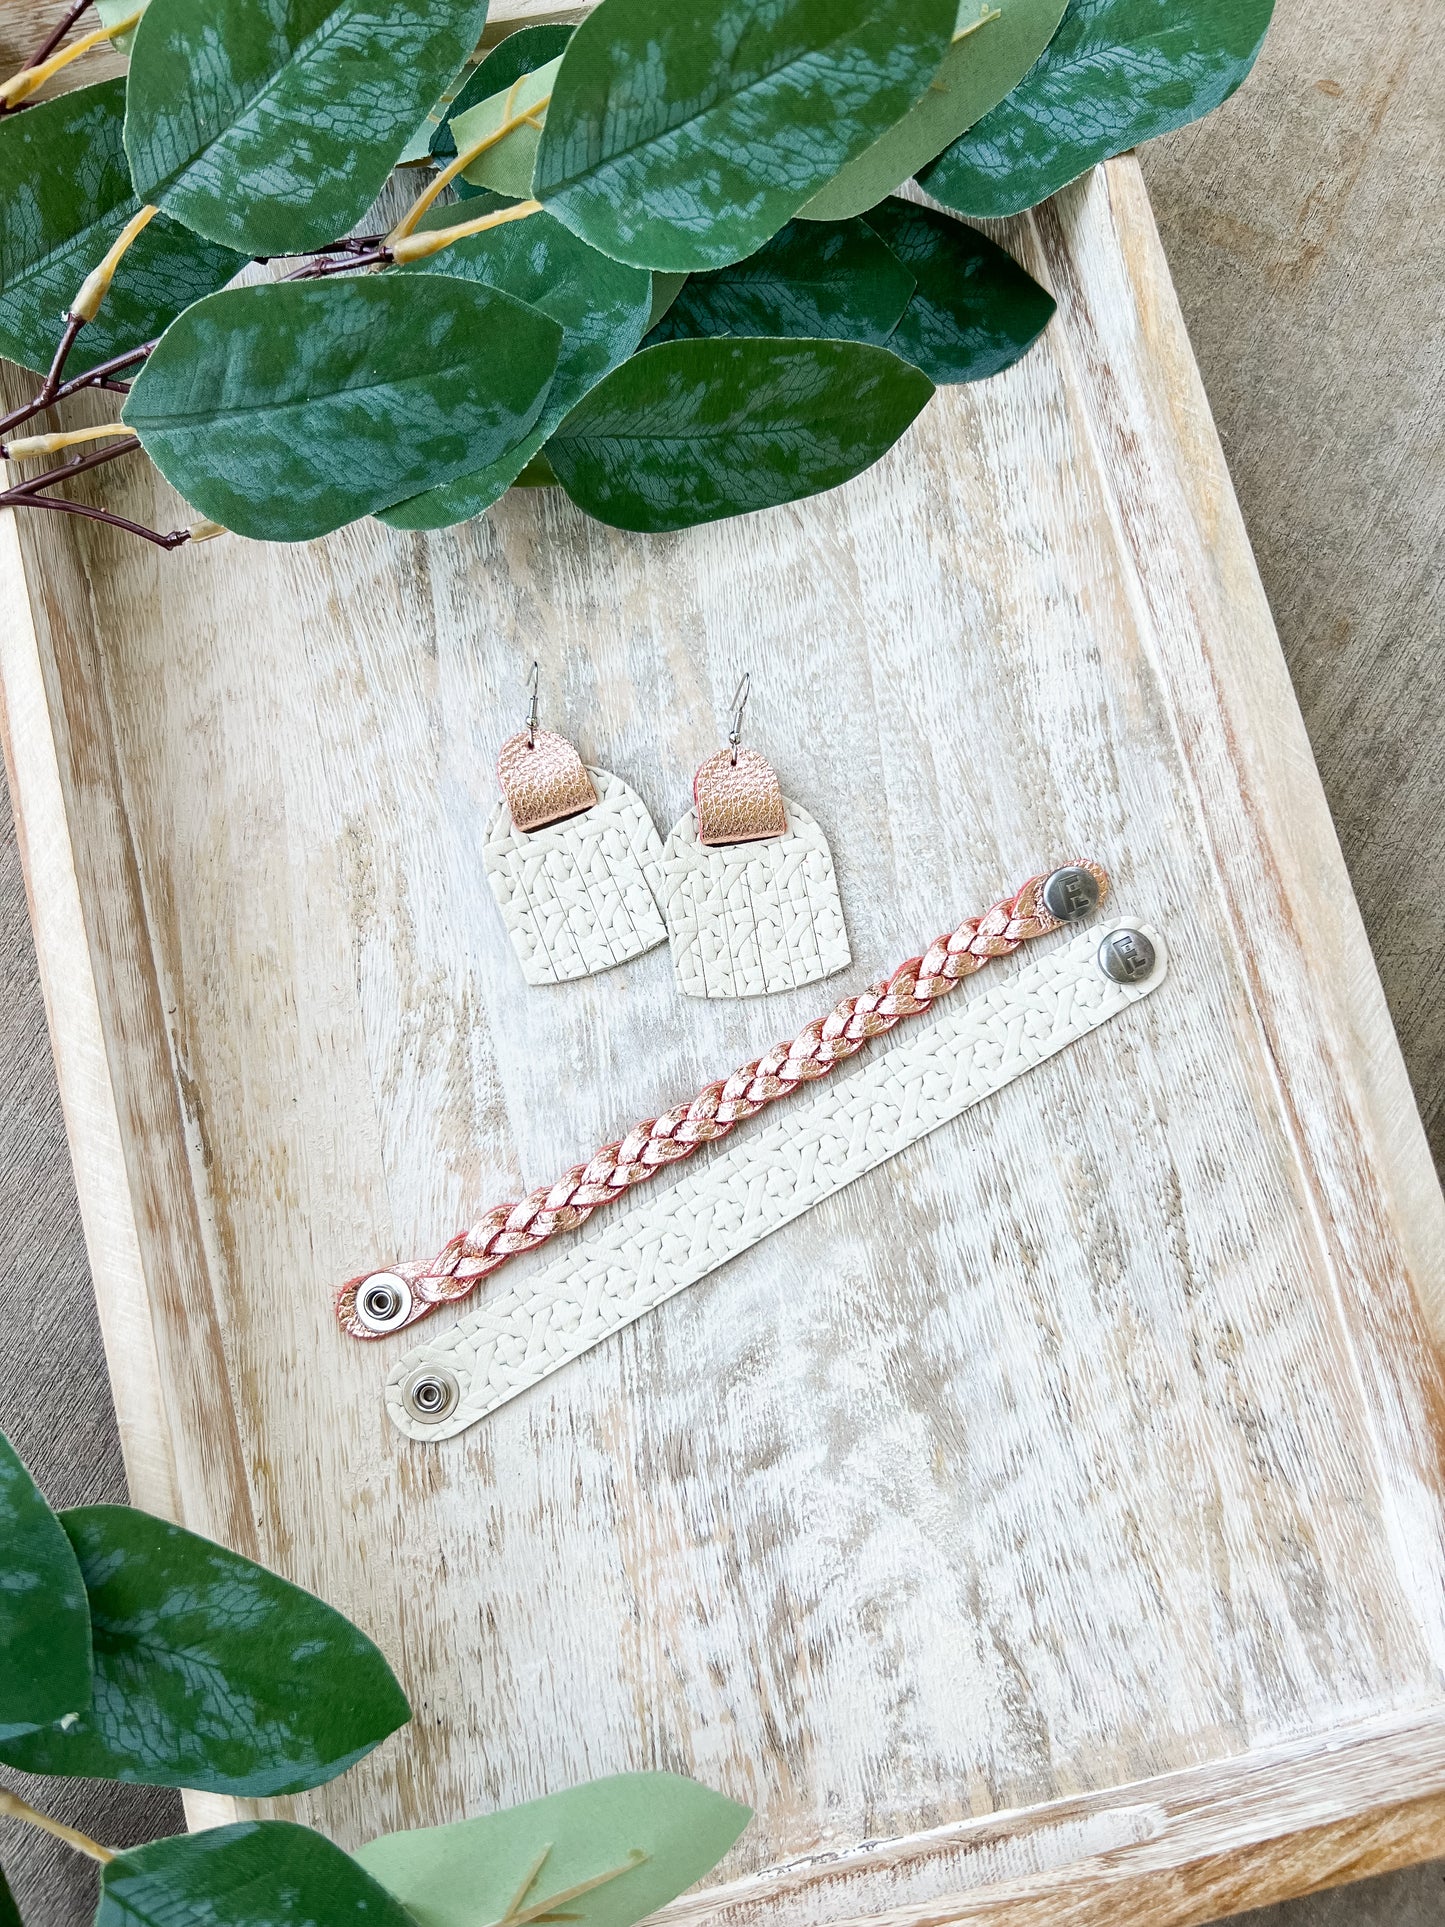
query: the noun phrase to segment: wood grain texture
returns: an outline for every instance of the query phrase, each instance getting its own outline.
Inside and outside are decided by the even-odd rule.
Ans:
[[[1287,903],[1318,911],[1340,876],[1267,629],[1167,289],[1115,168],[1125,264],[1102,295],[1089,199],[1014,242],[1071,291],[1049,363],[962,402],[953,440],[923,428],[879,479],[763,526],[635,548],[544,503],[442,545],[361,534],[257,566],[227,624],[195,631],[192,576],[153,634],[135,632],[174,566],[46,534],[27,571],[50,571],[66,701],[107,720],[144,911],[158,1006],[186,998],[164,1065],[190,1124],[198,1265],[215,1287],[264,1549],[369,1622],[476,1756],[460,1769],[433,1748],[370,1781],[383,1799],[439,1814],[629,1761],[691,1761],[744,1795],[771,1771],[762,1861],[914,1827],[996,1827],[1002,1843],[969,1907],[1020,1922],[1087,1884],[1093,1843],[1124,1869],[1078,1918],[1190,1919],[1438,1849],[1438,1762],[1412,1725],[1385,1741],[1385,1780],[1362,1806],[1304,1771],[1336,1720],[1438,1705],[1439,1633],[1428,1619],[1439,1495],[1403,1301],[1369,1292],[1401,1258],[1399,1227],[1356,1208],[1332,1226],[1341,1118],[1404,1183],[1392,1209],[1419,1226],[1433,1206],[1356,926],[1320,916],[1256,951],[1257,847],[1277,836]],[[979,1249],[1007,1275],[993,1303],[933,1301],[874,1295],[861,1217],[828,1228],[835,1273],[776,1311],[760,1274],[727,1302],[754,1345],[695,1326],[616,1360],[613,1374],[440,1477],[406,1475],[408,1513],[387,1520],[382,1437],[328,1439],[330,1335],[287,1295],[331,1275],[316,1248],[390,1219],[403,1243],[625,1118],[675,1088],[634,1045],[645,958],[608,1030],[529,1011],[526,1037],[590,1052],[566,1124],[524,1118],[529,1074],[479,1030],[512,962],[474,911],[467,839],[518,662],[540,633],[574,674],[561,721],[595,754],[620,740],[662,822],[695,755],[713,746],[737,643],[735,617],[776,687],[802,634],[801,714],[770,713],[767,746],[835,836],[847,907],[879,905],[859,974],[883,961],[883,911],[942,919],[931,889],[988,890],[1061,826],[1127,842],[1131,883],[1193,918],[1211,1031],[1150,1039],[1121,1114],[1108,1069],[1068,1084],[1072,1123],[1021,1201],[998,1174],[1042,1163],[1031,1119],[1003,1121],[962,1225],[942,1210],[949,1168],[914,1175],[931,1242],[974,1280]],[[900,681],[863,664],[879,722],[852,762],[865,793],[839,795],[836,703],[822,703],[818,659],[881,620]],[[1191,1765],[1226,1789],[1205,1833],[1135,1840],[1118,1785]],[[974,817],[905,901],[887,845],[914,848],[937,780],[957,783]],[[104,1011],[105,1069],[160,1117],[154,1020],[132,1032]],[[959,1916],[957,1850],[906,1849],[919,1917]],[[1043,782],[991,794],[978,740],[1048,742]],[[1012,1890],[1054,1795],[1085,1796],[1033,1891]],[[310,768],[278,767],[297,709],[328,724]],[[597,1532],[583,1583],[555,1534],[573,1507]],[[723,1378],[716,1438],[699,1437],[692,1371]],[[1229,1116],[1265,1114],[1264,1150],[1227,1155]],[[725,1061],[673,1038],[667,1068],[709,1074]],[[265,1391],[274,1358],[296,1341],[314,1362]],[[1140,1213],[1169,1230],[1164,1254],[1137,1254]],[[1297,1039],[1320,1020],[1326,1062],[1301,1069]],[[1113,391],[1145,350],[1155,377],[1121,402]],[[1282,1732],[1300,1741],[1284,1772],[1256,1764]],[[885,542],[891,488],[915,534]],[[375,713],[370,742],[345,720],[360,693]],[[341,1170],[357,1206],[339,1213],[328,1189]],[[1356,1066],[1377,1054],[1380,1084],[1353,1089]],[[789,1370],[807,1385],[808,1410],[788,1410]],[[1225,1819],[1266,1815],[1261,1845]],[[1238,767],[1244,806],[1215,814]],[[406,820],[400,859],[375,825]],[[1042,1450],[1060,1489],[1033,1489]],[[466,1604],[460,1639],[434,1620]],[[938,704],[967,730],[931,733]],[[535,1602],[551,1580],[547,1643]]]
[[[1389,0],[1365,10],[1330,0],[1321,5],[1281,4],[1252,81],[1212,117],[1144,150],[1144,170],[1194,345],[1437,1163],[1445,1168],[1445,631],[1445,350],[1440,323],[1445,237],[1438,213],[1445,191],[1445,9]]]

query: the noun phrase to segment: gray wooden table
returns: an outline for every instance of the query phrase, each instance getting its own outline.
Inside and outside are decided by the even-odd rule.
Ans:
[[[1266,53],[1246,89],[1209,121],[1150,147],[1144,163],[1170,262],[1437,1158],[1445,1166],[1445,667],[1439,612],[1445,557],[1445,348],[1440,321],[1445,241],[1438,215],[1445,183],[1445,13],[1397,0],[1364,11],[1344,0],[1282,0]],[[0,797],[0,1422],[59,1504],[124,1496],[124,1484],[37,985],[13,826]],[[1442,1917],[1445,1865],[1434,1865],[1250,1916],[1258,1927],[1421,1927]],[[4,1825],[0,1849],[29,1927],[67,1927],[89,1916],[93,1883],[86,1865]],[[114,1845],[177,1829],[180,1805],[169,1795],[83,1784],[43,1788],[49,1809]]]

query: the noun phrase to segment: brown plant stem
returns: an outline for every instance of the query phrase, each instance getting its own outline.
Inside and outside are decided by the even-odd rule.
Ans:
[[[66,36],[90,8],[93,0],[75,0],[73,4],[30,59],[25,63],[28,68],[42,64],[59,46]]]
[[[66,315],[63,330],[49,370],[38,393],[29,402],[0,421],[0,437],[53,404],[57,400],[84,387],[95,385],[150,352],[154,342],[120,357],[116,357],[67,384],[62,380],[67,360],[83,327],[95,318],[126,252],[158,211],[153,205],[141,208],[126,225],[98,266],[88,275]]]
[[[61,395],[63,370],[76,338],[86,323],[83,317],[70,314],[66,318],[62,335],[50,368],[39,389],[33,397],[0,420],[0,438],[51,406]]]
[[[104,523],[140,537],[167,551],[177,548],[192,538],[190,529],[157,531],[108,510],[39,492],[137,450],[140,446],[138,438],[131,439],[93,452],[0,493],[0,507],[49,509]]]
[[[529,200],[469,219],[465,219],[447,228],[403,235],[394,232],[378,245],[369,246],[366,252],[339,258],[313,259],[281,278],[287,281],[299,281],[420,259],[442,251],[454,242],[542,211],[540,201]]]
[[[164,533],[139,524],[106,510],[61,498],[42,495],[15,495],[8,492],[0,494],[0,506],[50,509],[103,523],[142,538],[167,551],[177,548],[192,539],[188,529],[179,529]]]
[[[71,30],[89,9],[93,0],[76,0],[20,70],[24,72],[42,65],[58,48]],[[16,103],[0,100],[0,117],[20,111],[26,106],[32,104],[29,100]]]
[[[260,266],[275,261],[290,259],[303,255],[307,257],[344,254],[367,253],[375,249],[384,237],[379,234],[361,236],[349,236],[314,248],[253,257],[254,262]]]
[[[83,1833],[56,1820],[35,1808],[17,1794],[0,1787],[0,1815],[34,1827],[60,1840],[76,1851],[104,1865],[113,1861],[117,1856],[115,1852],[101,1845]]]
[[[376,244],[363,253],[310,260],[300,268],[291,271],[281,278],[286,281],[298,281],[352,272],[363,268],[389,265],[393,257],[385,247]]]
[[[98,364],[84,374],[64,383],[56,392],[55,399],[60,400],[89,386],[95,385],[147,358],[157,345],[157,338]]]
[[[70,312],[66,317],[62,335],[51,365],[36,399],[43,406],[48,406],[59,392],[66,362],[77,338],[87,321],[86,317]]]
[[[113,26],[104,25],[91,31],[69,47],[60,49],[41,62],[22,69],[0,84],[0,107],[13,109],[31,103],[39,92],[60,73],[90,52],[105,45],[137,25],[144,11],[143,5]]]
[[[71,325],[76,318],[70,317],[50,372],[36,396],[0,419],[0,439],[53,404],[91,387],[117,388],[119,392],[129,392],[110,380],[111,375],[122,372],[147,357],[156,344],[154,340],[99,364],[84,374],[67,381],[60,380],[65,362],[81,324]]]

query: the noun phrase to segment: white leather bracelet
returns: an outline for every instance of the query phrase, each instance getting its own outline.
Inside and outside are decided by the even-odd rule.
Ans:
[[[390,1375],[385,1396],[392,1421],[413,1440],[440,1440],[456,1435],[877,1166],[1157,990],[1168,970],[1164,939],[1150,926],[1116,920],[1002,973],[977,995],[961,989],[926,1026],[876,1057],[867,1056],[754,1134],[736,1140],[663,1191],[650,1191],[538,1270],[502,1285],[472,1316],[401,1358]]]

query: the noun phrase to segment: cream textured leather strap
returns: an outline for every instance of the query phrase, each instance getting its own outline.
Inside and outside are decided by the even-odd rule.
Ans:
[[[920,1032],[829,1082],[756,1134],[735,1141],[662,1193],[652,1191],[538,1271],[497,1289],[478,1312],[397,1362],[385,1396],[392,1421],[414,1440],[452,1437],[869,1171],[1153,992],[1167,973],[1164,939],[1149,926],[1116,919],[1008,972],[975,996],[962,991]],[[1106,973],[1100,957],[1123,958],[1122,983]]]

